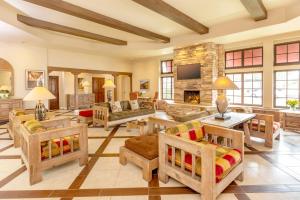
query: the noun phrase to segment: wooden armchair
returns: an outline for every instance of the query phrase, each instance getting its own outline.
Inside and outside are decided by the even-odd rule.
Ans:
[[[273,147],[273,140],[276,139],[280,139],[280,123],[278,122],[274,122],[273,117],[274,119],[273,115],[260,114],[256,113],[256,117],[250,121],[249,132],[250,130],[250,135],[254,137],[260,138],[265,140],[265,146],[268,147]]]
[[[16,116],[14,112],[10,112],[9,115],[9,126],[8,131],[11,138],[13,139],[14,143],[14,147],[16,148],[20,146],[20,132],[19,134],[20,125],[25,122],[31,120],[35,118],[34,114],[31,114],[35,111],[30,110],[28,111],[24,111],[25,115],[20,115]],[[47,112],[46,117],[48,119],[55,117],[55,113],[53,112]]]
[[[40,122],[44,129],[46,130],[36,133],[31,132],[22,124],[20,128],[20,136],[21,154],[22,160],[25,164],[29,173],[29,180],[31,185],[41,181],[42,179],[42,171],[62,164],[66,162],[78,159],[80,166],[87,164],[88,158],[88,149],[87,124],[78,124],[74,126],[71,126],[71,119],[64,117],[58,117],[54,119]]]
[[[201,141],[196,142],[185,138],[163,132],[159,136],[159,179],[164,183],[168,182],[168,178],[171,177],[201,194],[201,199],[206,200],[215,200],[220,193],[233,181],[236,179],[243,181],[244,145],[244,139],[243,132],[240,131],[213,126],[208,125],[204,125],[202,130],[205,132],[205,138]],[[220,143],[222,147],[226,146],[235,151],[235,155],[238,154],[236,149],[240,150],[240,160],[235,163],[220,180],[217,180],[218,165],[216,165],[218,159],[216,155],[220,146],[210,144],[210,142],[215,144]],[[228,157],[234,155],[232,152]],[[187,161],[190,164],[187,166]]]

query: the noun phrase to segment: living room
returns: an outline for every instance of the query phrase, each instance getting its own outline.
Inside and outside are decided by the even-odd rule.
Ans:
[[[81,0],[2,0],[0,6],[0,199],[174,199],[178,198],[193,199],[300,199],[300,164],[299,149],[300,112],[299,108],[300,92],[300,55],[299,2],[295,0],[231,0],[227,1],[133,0],[97,0],[88,2]]]

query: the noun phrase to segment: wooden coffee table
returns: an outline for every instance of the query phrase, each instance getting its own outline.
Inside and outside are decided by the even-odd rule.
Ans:
[[[245,143],[249,146],[251,146],[251,144],[249,126],[247,122],[255,117],[257,115],[254,113],[244,113],[230,112],[225,114],[231,116],[231,118],[227,120],[217,120],[215,119],[215,115],[211,115],[200,119],[201,122],[205,124],[223,127],[228,128],[232,128],[240,124],[243,124],[243,127],[245,135]]]
[[[144,120],[136,120],[128,122],[127,121],[126,130],[129,131],[132,129],[139,129],[140,135],[144,135],[145,133],[145,127],[147,124],[148,123]]]

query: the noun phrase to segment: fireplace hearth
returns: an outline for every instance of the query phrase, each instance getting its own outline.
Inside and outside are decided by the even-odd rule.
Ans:
[[[184,102],[187,103],[196,104],[200,104],[200,91],[198,90],[185,90],[184,93]]]

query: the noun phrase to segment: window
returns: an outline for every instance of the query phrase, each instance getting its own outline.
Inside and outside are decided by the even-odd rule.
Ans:
[[[162,99],[167,100],[173,100],[174,98],[174,77],[170,76],[166,76],[161,78],[162,86]]]
[[[275,59],[275,65],[279,65],[290,64],[300,63],[300,42],[291,42],[293,43],[288,43],[276,44],[274,49]]]
[[[289,71],[276,71],[275,74],[275,101],[275,107],[287,107],[286,102],[290,99],[300,100],[299,93],[299,86],[300,74],[300,70],[291,70]]]
[[[166,61],[161,61],[161,74],[168,74],[173,73],[173,61],[171,60],[164,60]]]
[[[233,104],[255,105],[262,105],[262,75],[261,71],[256,73],[244,73],[226,74],[226,76],[232,80],[240,89],[241,90],[227,90],[226,93],[229,102]]]
[[[173,67],[173,60],[163,60],[165,61],[161,61],[161,98],[165,100],[173,100],[174,98],[174,86]]]
[[[263,65],[263,49],[262,47],[258,47],[256,48],[252,48],[240,50],[231,51],[227,51],[225,54],[226,68],[231,68],[250,67],[262,67]]]

